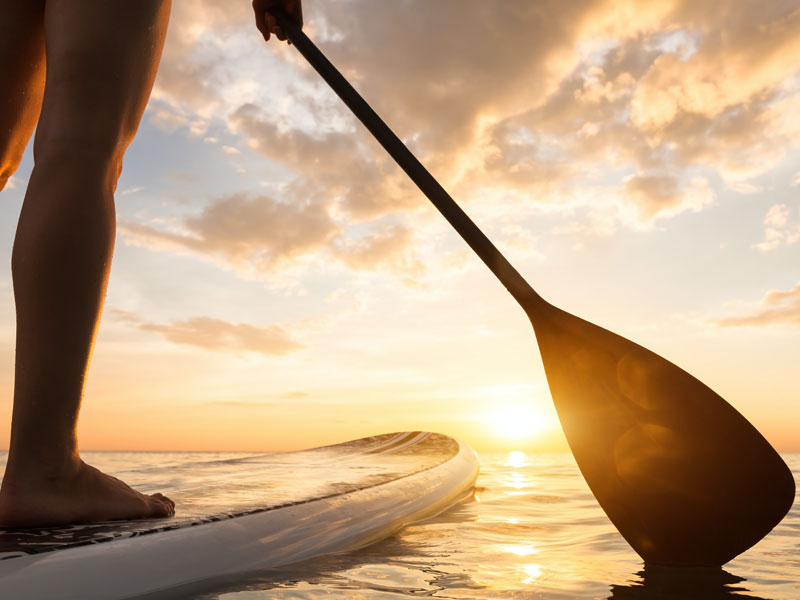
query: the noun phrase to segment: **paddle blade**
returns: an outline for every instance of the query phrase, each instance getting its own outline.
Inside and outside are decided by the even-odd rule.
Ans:
[[[553,400],[569,445],[592,492],[620,533],[647,563],[670,565],[722,565],[755,544],[783,518],[793,503],[795,487],[791,471],[762,435],[739,413],[710,388],[675,365],[639,345],[552,306],[538,302],[525,309],[534,326]]]

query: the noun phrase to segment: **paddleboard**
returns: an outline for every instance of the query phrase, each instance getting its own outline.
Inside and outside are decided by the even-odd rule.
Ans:
[[[298,452],[261,454],[232,459],[163,466],[148,474],[176,503],[176,517],[168,519],[111,522],[37,529],[0,531],[0,598],[19,600],[114,600],[194,589],[250,572],[277,567],[320,555],[364,546],[391,535],[406,524],[436,515],[470,494],[479,470],[476,453],[468,446],[445,435],[423,432],[404,432],[376,436]],[[169,474],[189,470],[191,486],[169,488]]]

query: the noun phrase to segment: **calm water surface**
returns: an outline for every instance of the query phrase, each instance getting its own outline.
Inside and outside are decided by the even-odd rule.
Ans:
[[[264,572],[196,596],[191,600],[299,600],[329,598],[380,600],[414,597],[481,599],[486,598],[686,600],[742,599],[800,600],[800,502],[768,537],[720,570],[644,570],[643,563],[613,528],[593,498],[570,454],[513,454],[481,454],[481,472],[474,497],[435,518],[408,527],[387,540],[358,551],[316,559],[272,572]],[[188,461],[213,459],[208,453],[87,453],[87,460],[133,481],[141,463],[183,465]],[[179,488],[191,484],[191,469],[179,469],[171,484]],[[783,456],[799,480],[800,454]],[[243,455],[219,453],[219,458]]]

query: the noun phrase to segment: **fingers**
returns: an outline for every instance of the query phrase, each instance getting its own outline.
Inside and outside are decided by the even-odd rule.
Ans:
[[[271,12],[265,12],[265,19],[267,23],[269,29],[279,40],[284,41],[286,40],[286,36],[278,24],[277,20]]]
[[[261,33],[265,41],[269,41],[273,34],[281,41],[286,41],[287,37],[285,33],[279,25],[271,10],[277,7],[282,8],[298,26],[302,27],[303,23],[301,0],[253,0],[253,7],[255,15],[256,26]]]
[[[265,40],[265,41],[269,41],[270,33],[266,26],[264,17],[264,13],[258,11],[254,11],[255,15],[255,23],[257,28],[261,33]]]
[[[261,33],[265,41],[269,41],[271,34],[271,29],[267,22],[266,17],[271,15],[266,11],[270,4],[269,0],[253,0],[252,6],[254,11],[256,27]]]

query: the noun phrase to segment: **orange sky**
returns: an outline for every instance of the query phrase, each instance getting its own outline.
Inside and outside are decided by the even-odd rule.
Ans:
[[[521,310],[291,47],[261,43],[245,1],[201,0],[176,4],[159,77],[137,139],[129,150],[117,195],[119,230],[111,283],[81,421],[81,445],[88,449],[295,449],[394,430],[427,429],[449,433],[482,450],[565,449],[530,324]],[[543,296],[556,305],[651,348],[703,380],[743,413],[781,451],[800,451],[797,371],[800,322],[800,9],[787,4],[732,0],[724,3],[600,1],[491,3],[459,0],[331,3],[306,0],[307,31]],[[3,268],[0,278],[0,439],[7,440],[13,382],[13,302],[8,265],[15,224],[31,165],[30,150],[0,202]]]

